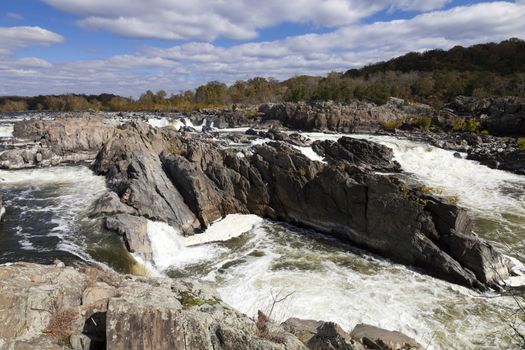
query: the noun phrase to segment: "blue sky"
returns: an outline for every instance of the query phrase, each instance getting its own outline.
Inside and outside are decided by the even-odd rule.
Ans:
[[[388,0],[371,1],[367,0],[234,0],[226,1],[202,0],[0,0],[0,95],[30,95],[54,93],[116,93],[127,96],[136,96],[147,89],[164,89],[171,93],[193,88],[206,81],[219,80],[228,83],[258,75],[282,79],[301,74],[323,75],[331,71],[340,71],[400,55],[409,51],[451,47],[455,45],[469,45],[481,42],[498,41],[511,37],[525,37],[525,1]]]

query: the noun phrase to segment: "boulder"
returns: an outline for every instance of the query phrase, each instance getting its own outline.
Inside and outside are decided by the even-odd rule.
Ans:
[[[370,349],[387,350],[398,350],[402,349],[421,350],[426,349],[415,340],[399,332],[386,330],[366,324],[357,324],[351,333],[351,337],[356,340],[361,342]]]
[[[152,261],[152,249],[148,234],[148,220],[142,217],[125,214],[117,214],[112,216],[108,216],[105,221],[106,228],[116,232],[122,236],[127,249],[132,253],[137,253],[140,257],[146,261]]]

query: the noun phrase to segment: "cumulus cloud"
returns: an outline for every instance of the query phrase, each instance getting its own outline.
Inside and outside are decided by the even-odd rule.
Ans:
[[[58,34],[39,27],[21,26],[17,27],[0,27],[0,49],[9,50],[9,51],[26,47],[30,45],[47,45],[64,42],[64,38]]]
[[[191,42],[169,48],[143,47],[138,52],[115,56],[100,60],[82,61],[51,65],[34,59],[13,63],[5,59],[0,66],[0,94],[11,93],[25,94],[79,92],[93,93],[112,92],[127,96],[137,96],[147,89],[164,89],[170,93],[195,87],[210,80],[219,80],[229,83],[257,75],[281,79],[300,74],[312,74],[321,75],[333,70],[341,71],[403,54],[409,51],[418,51],[435,48],[447,49],[457,45],[469,45],[482,42],[500,41],[512,37],[525,38],[525,3],[497,1],[423,13],[409,19],[377,22],[369,24],[352,23],[338,27],[327,33],[300,35],[274,41],[245,43],[229,47],[221,47],[208,42]],[[398,6],[424,6],[418,1],[399,1]],[[445,1],[435,1],[435,6],[443,5]],[[72,5],[81,1],[66,1]],[[138,1],[130,1],[131,8]],[[85,4],[94,2],[83,0]]]
[[[420,11],[432,10],[443,6],[451,0],[382,0],[378,1],[358,0],[296,0],[292,1],[272,0],[237,0],[227,1],[205,0],[111,0],[44,0],[47,4],[82,17],[78,24],[85,27],[106,30],[122,36],[131,37],[164,39],[168,40],[187,39],[212,41],[219,37],[235,39],[251,39],[256,37],[259,29],[273,26],[284,22],[299,23],[311,23],[315,25],[327,27],[337,27],[354,23],[384,9]]]

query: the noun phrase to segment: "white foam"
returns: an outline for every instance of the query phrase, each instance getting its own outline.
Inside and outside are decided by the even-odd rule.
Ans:
[[[166,223],[160,222],[148,221],[148,225],[147,229],[153,252],[153,264],[156,269],[164,272],[170,268],[193,264],[206,259],[213,255],[209,246],[204,246],[186,247],[186,242],[180,232]]]
[[[321,162],[326,164],[323,157],[322,157],[313,150],[312,147],[306,147],[296,146],[294,145],[293,147],[298,150],[304,155],[310,159],[314,161],[316,161]]]
[[[0,138],[9,138],[13,137],[14,125],[12,124],[0,124]]]
[[[184,242],[186,246],[190,246],[212,242],[222,241],[226,241],[239,236],[246,232],[250,231],[253,227],[262,223],[263,219],[256,215],[231,214],[209,226],[205,232],[184,238]]]
[[[33,213],[38,213],[37,217],[41,217],[40,213],[49,213],[49,217],[44,224],[53,226],[44,234],[60,238],[55,249],[69,252],[86,260],[91,260],[85,249],[83,238],[77,235],[77,225],[90,221],[84,215],[89,209],[92,203],[107,190],[103,176],[96,176],[86,167],[77,166],[73,167],[59,167],[10,171],[0,170],[0,181],[4,190],[16,190],[21,200],[20,204],[16,199],[11,200],[9,205],[16,205],[22,216],[28,216],[23,220],[30,220]],[[32,237],[31,231],[17,225],[15,234],[19,237],[19,243],[24,250],[36,250],[40,252],[50,248],[45,248],[37,243],[42,239],[41,232],[35,232],[39,236]],[[27,226],[39,225],[38,222],[28,221]],[[30,205],[21,204],[25,202]]]
[[[278,321],[293,317],[331,321],[341,324],[346,330],[350,330],[358,323],[367,323],[388,329],[400,331],[414,337],[426,346],[435,335],[429,349],[478,348],[478,341],[482,338],[487,346],[507,344],[508,339],[504,340],[505,330],[503,309],[513,306],[509,298],[487,298],[470,290],[417,273],[405,267],[366,256],[360,256],[337,247],[328,248],[306,236],[290,231],[281,225],[266,222],[266,225],[256,227],[252,232],[252,238],[242,249],[236,248],[223,257],[222,263],[229,261],[238,261],[225,270],[218,269],[208,273],[205,279],[216,282],[222,298],[228,303],[248,315],[256,315],[257,310],[268,311],[271,303],[271,293],[281,292],[281,296],[293,292],[292,296],[277,306],[272,316]],[[223,266],[215,261],[209,261],[212,266]],[[256,250],[263,253],[253,254]]]

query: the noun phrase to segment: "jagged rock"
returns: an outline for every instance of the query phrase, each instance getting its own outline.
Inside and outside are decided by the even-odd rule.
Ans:
[[[354,165],[364,167],[371,170],[381,172],[401,172],[401,167],[398,162],[393,160],[393,151],[388,147],[375,143],[348,137],[342,137],[336,142],[327,140],[323,141],[317,141],[312,144],[314,151],[329,160],[336,163],[342,161],[346,161]]]
[[[46,120],[33,118],[17,122],[14,126],[14,136],[25,141],[34,143],[27,149],[11,149],[0,153],[0,169],[16,169],[72,163],[78,163],[89,160],[93,160],[103,144],[111,138],[116,130],[113,124],[104,118],[88,116],[85,117],[64,117],[51,120]]]
[[[175,280],[167,278],[147,278],[132,276],[121,276],[109,271],[103,271],[92,268],[80,268],[47,266],[25,263],[0,265],[0,347],[5,350],[24,349],[66,349],[70,346],[76,349],[96,348],[111,349],[164,349],[205,350],[209,349],[306,350],[305,346],[295,337],[276,325],[281,335],[280,344],[258,336],[255,322],[222,302],[215,291],[203,284],[192,280]],[[112,293],[96,292],[102,299],[88,297],[96,288],[107,289]]]
[[[489,254],[483,249],[484,243],[469,232],[470,221],[464,212],[446,202],[424,198],[416,190],[410,191],[399,181],[386,176],[376,174],[370,170],[393,171],[400,167],[392,161],[392,151],[367,141],[344,139],[339,143],[322,143],[333,161],[327,165],[312,161],[298,151],[282,142],[272,142],[252,147],[251,155],[241,158],[211,142],[177,134],[164,134],[137,124],[128,126],[124,135],[109,142],[98,155],[95,168],[106,174],[109,186],[119,193],[121,201],[135,208],[140,215],[168,222],[177,227],[187,227],[186,233],[193,233],[225,215],[235,213],[251,213],[264,217],[309,227],[352,243],[401,263],[420,267],[430,274],[462,285],[483,289],[485,285],[496,285],[505,275],[506,266],[499,253]],[[184,207],[187,217],[163,215],[167,211],[162,205],[168,203],[173,207]],[[486,269],[492,263],[496,263],[502,275],[498,277]],[[476,261],[483,263],[477,269],[470,266]],[[468,250],[459,255],[458,247]]]
[[[179,192],[163,170],[159,155],[164,150],[169,150],[175,152],[176,144],[170,144],[170,139],[177,133],[169,128],[155,129],[141,122],[131,124],[116,136],[106,143],[97,156],[94,166],[96,172],[106,175],[108,179],[108,186],[119,194],[121,202],[137,210],[138,215],[154,220],[167,222],[186,233],[191,234],[200,227],[199,222],[195,216],[185,203]]]
[[[431,107],[426,105],[402,103],[395,100],[390,100],[387,104],[380,106],[370,103],[358,101],[354,101],[348,104],[343,104],[331,102],[325,102],[306,104],[308,103],[285,103],[270,105],[262,105],[259,110],[263,116],[263,121],[277,120],[287,127],[302,130],[329,130],[343,132],[366,132],[375,131],[381,128],[383,123],[394,120],[405,119],[414,115],[432,115],[434,113]]]
[[[350,335],[346,332],[337,324],[332,322],[328,322],[291,318],[282,323],[284,329],[293,334],[306,345],[310,350],[323,350],[327,349],[336,350],[359,350],[364,349],[363,345],[353,340]]]
[[[137,210],[121,202],[119,196],[114,192],[110,191],[97,199],[89,216],[109,215],[121,213],[133,215],[137,215]]]
[[[356,340],[361,342],[370,349],[387,350],[397,350],[401,349],[412,350],[422,350],[425,348],[415,340],[397,331],[390,331],[364,324],[359,324],[351,331],[351,337]]]
[[[147,219],[140,217],[127,214],[117,214],[106,218],[105,223],[107,229],[114,231],[123,236],[126,247],[131,253],[136,253],[146,261],[152,261],[152,252],[151,243],[149,239],[147,227],[148,223]]]

